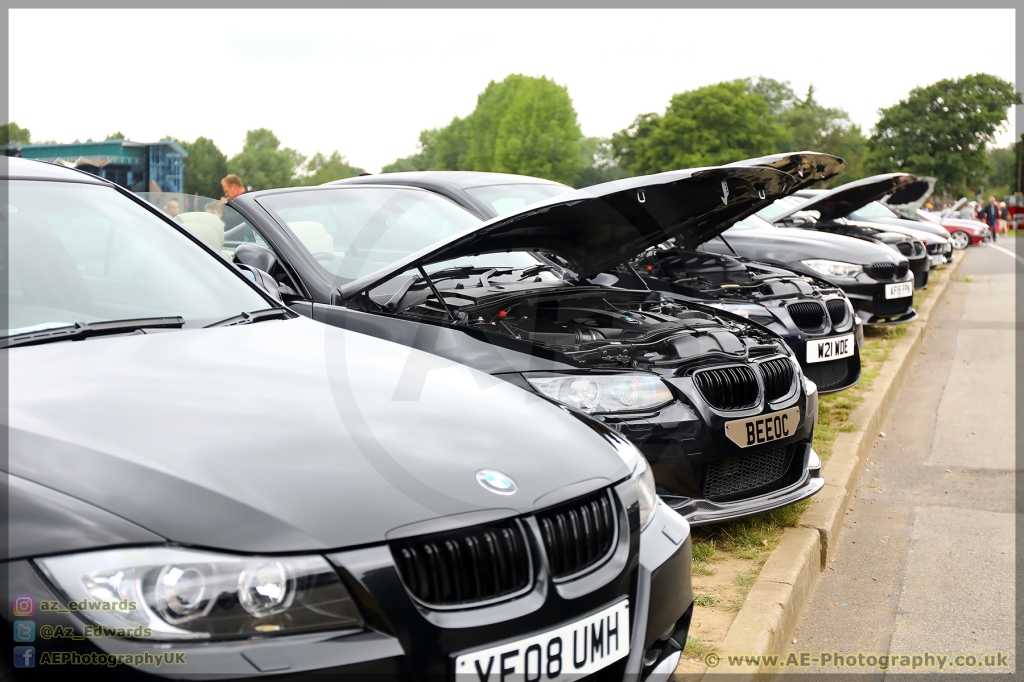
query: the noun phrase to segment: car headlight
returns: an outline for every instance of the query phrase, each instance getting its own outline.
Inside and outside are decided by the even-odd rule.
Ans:
[[[604,413],[630,411],[655,408],[673,400],[672,392],[659,377],[643,374],[591,375],[539,375],[531,374],[523,376],[537,391],[559,402],[588,413]]]
[[[718,308],[749,319],[762,324],[770,324],[775,319],[769,310],[763,306],[755,304],[713,303],[710,307]]]
[[[641,530],[647,526],[653,517],[657,499],[654,477],[651,469],[646,459],[641,456],[633,475],[633,479],[636,483],[639,497],[640,523]]]
[[[863,267],[859,265],[842,262],[823,259],[809,259],[801,262],[808,267],[821,274],[829,276],[846,277],[851,278],[855,277],[863,272]]]
[[[312,631],[361,627],[363,622],[351,598],[332,566],[321,556],[271,557],[234,556],[170,547],[153,547],[102,551],[38,559],[37,564],[74,604],[68,606],[101,627],[127,631],[134,638],[160,640],[241,638]]]

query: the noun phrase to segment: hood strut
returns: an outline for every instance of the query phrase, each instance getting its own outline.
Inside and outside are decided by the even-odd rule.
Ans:
[[[417,269],[424,280],[453,322],[457,322],[458,320],[454,313],[451,310],[444,299],[439,292],[432,280],[421,265],[417,265]]]

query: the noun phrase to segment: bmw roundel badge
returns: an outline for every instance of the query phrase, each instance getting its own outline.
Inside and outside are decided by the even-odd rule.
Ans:
[[[478,482],[486,489],[496,494],[503,495],[511,495],[517,492],[517,485],[511,478],[497,471],[491,470],[480,470],[476,475]]]
[[[625,316],[620,319],[629,324],[639,324],[639,320],[636,320],[638,319],[631,317]]]

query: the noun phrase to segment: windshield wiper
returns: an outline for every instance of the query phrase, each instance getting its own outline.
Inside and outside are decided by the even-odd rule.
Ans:
[[[70,340],[77,340],[97,336],[127,333],[147,329],[160,329],[181,328],[186,320],[179,316],[158,317],[85,323],[77,322],[72,325],[41,331],[18,334],[0,339],[0,348],[31,345]]]
[[[290,319],[292,314],[287,308],[269,308],[250,312],[243,312],[239,314],[219,321],[206,326],[206,328],[226,326],[232,326],[242,324],[250,324],[271,319]]]

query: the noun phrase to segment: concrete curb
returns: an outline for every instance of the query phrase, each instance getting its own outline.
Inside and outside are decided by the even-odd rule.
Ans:
[[[910,371],[933,310],[941,299],[965,255],[959,252],[943,280],[918,311],[919,316],[893,350],[858,407],[853,412],[850,419],[859,427],[857,431],[839,434],[834,442],[832,455],[822,469],[826,484],[801,517],[798,527],[786,530],[779,545],[768,558],[721,645],[721,655],[763,656],[782,655],[819,578],[836,546],[836,538],[841,531],[845,512],[852,500],[857,484],[877,435]],[[773,676],[773,671],[752,666],[731,667],[726,658],[715,668],[709,668],[704,678],[709,682],[719,675],[729,675],[729,682]]]

